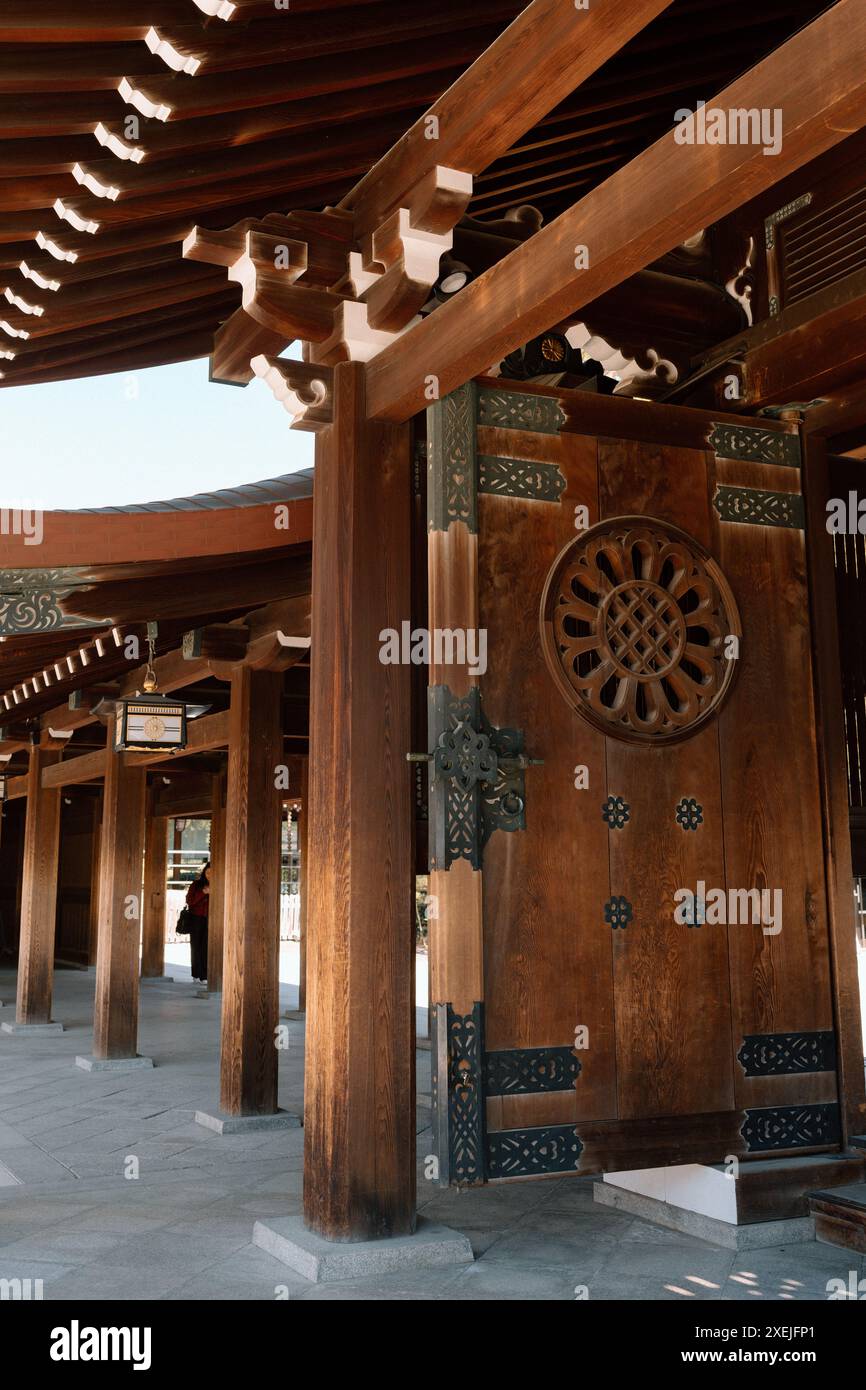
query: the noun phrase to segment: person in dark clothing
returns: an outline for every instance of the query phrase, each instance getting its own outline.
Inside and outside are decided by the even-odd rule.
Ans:
[[[206,983],[208,967],[209,860],[197,878],[191,883],[186,896],[186,905],[190,913],[189,926],[191,953],[191,971],[193,979]]]

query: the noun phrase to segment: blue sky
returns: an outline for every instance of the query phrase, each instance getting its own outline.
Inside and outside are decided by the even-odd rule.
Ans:
[[[46,508],[70,509],[161,500],[264,479],[313,465],[313,434],[290,430],[290,418],[262,382],[255,380],[245,389],[209,383],[207,359],[175,365],[65,382],[0,389],[0,505],[29,504]]]

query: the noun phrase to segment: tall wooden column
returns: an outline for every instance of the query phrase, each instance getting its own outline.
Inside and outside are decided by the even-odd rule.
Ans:
[[[132,1058],[137,1055],[139,988],[139,951],[145,823],[146,769],[125,765],[123,756],[113,753],[114,719],[108,721],[108,752],[105,772],[101,852],[99,928],[97,959],[93,1054],[96,1059]]]
[[[366,421],[363,365],[352,363],[335,367],[333,425],[317,439],[314,506],[310,770],[304,1207],[307,1225],[329,1240],[361,1240],[411,1233],[415,1223],[414,972],[412,778],[406,760],[410,739],[410,666],[382,664],[380,632],[410,618],[410,545],[411,467],[409,427]]]
[[[89,966],[95,966],[97,959],[99,920],[99,885],[100,877],[103,795],[101,787],[98,794],[93,800],[93,810],[91,852],[90,899],[89,917],[90,921],[90,933]]]
[[[167,889],[167,821],[154,814],[156,787],[152,786],[148,789],[145,843],[141,970],[141,978],[158,978],[164,976],[165,962],[165,932]]]
[[[282,673],[239,667],[232,674],[225,843],[225,884],[221,1072],[221,1109],[228,1115],[275,1114],[277,1107],[277,1056],[275,1032],[279,1016],[279,926],[281,795],[277,787],[277,769],[283,762],[281,718]]]
[[[225,771],[213,776],[210,845],[208,963],[208,992],[215,993],[221,992],[223,981],[223,961],[225,885],[226,779]]]
[[[306,755],[301,760],[300,795],[301,801],[298,818],[299,884],[299,988],[298,1011],[303,1013],[306,1008],[307,934],[308,896],[308,839],[309,817],[309,759]]]
[[[29,759],[23,863],[16,1020],[18,1024],[46,1024],[51,1021],[56,913],[59,858],[61,794],[60,789],[44,790],[41,785],[42,770],[59,761],[59,754],[33,746]]]

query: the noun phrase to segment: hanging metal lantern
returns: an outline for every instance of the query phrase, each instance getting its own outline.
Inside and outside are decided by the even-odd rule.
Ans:
[[[115,719],[115,751],[175,752],[187,747],[187,707],[185,702],[163,696],[158,693],[154,664],[157,627],[156,623],[147,623],[148,660],[143,685],[143,692],[116,702]]]

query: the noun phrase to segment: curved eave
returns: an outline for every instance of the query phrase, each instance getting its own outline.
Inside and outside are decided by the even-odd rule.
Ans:
[[[43,540],[39,546],[25,543],[24,537],[4,536],[2,571],[71,568],[85,574],[102,565],[178,560],[275,550],[312,541],[312,470],[300,472],[230,489],[192,496],[129,506],[75,511],[48,511],[43,514]]]

